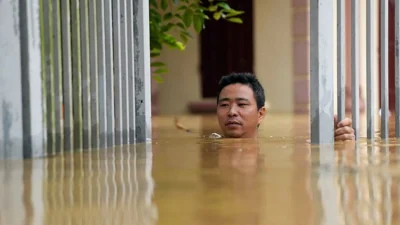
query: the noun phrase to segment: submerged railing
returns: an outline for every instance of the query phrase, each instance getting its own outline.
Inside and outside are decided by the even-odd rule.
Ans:
[[[50,155],[58,152],[106,147],[148,141],[151,137],[151,103],[148,1],[142,0],[101,0],[97,1],[83,0],[58,1],[48,0],[31,0],[29,1],[0,1],[0,58],[0,118],[0,157],[30,157]]]
[[[333,143],[334,139],[334,100],[334,78],[337,74],[337,115],[340,122],[345,116],[345,68],[346,64],[345,55],[345,4],[345,0],[310,0],[310,68],[311,128],[311,143]],[[379,32],[381,38],[380,67],[381,123],[380,135],[383,140],[390,138],[388,124],[389,120],[388,69],[388,19],[389,13],[388,8],[389,0],[366,0],[366,92],[367,98],[366,105],[367,111],[366,116],[367,140],[374,140],[375,130],[374,122],[376,117],[374,97],[375,90],[374,85],[375,67],[374,62],[376,56],[374,35]],[[359,86],[360,82],[359,43],[360,36],[359,31],[360,18],[359,14],[360,0],[351,0],[351,62],[352,118],[356,139],[360,139],[360,117]],[[396,106],[395,118],[396,128],[396,137],[400,137],[400,72],[399,68],[400,62],[398,46],[400,34],[400,3],[395,1],[396,8],[395,19],[396,28],[395,35],[396,44],[395,65],[396,70],[395,74]],[[376,31],[374,27],[375,17],[375,9],[380,5],[380,30]],[[334,45],[336,41],[337,47],[337,73],[334,75]],[[335,20],[333,5],[337,4]],[[337,24],[337,36],[334,35],[334,28]]]

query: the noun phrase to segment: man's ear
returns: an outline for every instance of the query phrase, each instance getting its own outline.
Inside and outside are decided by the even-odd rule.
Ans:
[[[265,116],[266,112],[266,107],[264,106],[258,110],[258,124],[262,124],[261,123],[263,120]]]

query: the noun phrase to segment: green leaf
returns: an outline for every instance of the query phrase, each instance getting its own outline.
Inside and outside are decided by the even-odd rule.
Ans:
[[[219,6],[227,10],[230,10],[231,8],[227,3],[223,2],[219,2],[218,4],[217,2],[217,6]]]
[[[167,34],[166,33],[163,37],[164,43],[168,45],[173,48],[176,48],[182,51],[185,49],[185,45],[181,42],[179,42],[176,38],[171,35]]]
[[[208,7],[208,9],[210,12],[214,12],[218,9],[218,5],[212,5]]]
[[[150,56],[151,58],[160,56],[160,53],[151,53]]]
[[[152,8],[149,10],[150,18],[151,22],[160,23],[162,19],[161,15],[157,12],[158,11]]]
[[[170,12],[168,13],[166,13],[163,18],[163,20],[170,20],[173,16],[174,15]]]
[[[185,35],[181,33],[180,36],[182,40],[185,44],[189,41],[188,40],[187,36],[185,36]]]
[[[179,9],[176,10],[180,11],[188,9],[187,8],[187,6],[185,5],[183,5],[177,8]]]
[[[183,23],[179,22],[180,23],[176,23],[176,25],[184,30],[186,30],[186,29]]]
[[[166,10],[168,6],[168,4],[167,0],[161,0],[161,6],[163,10]]]
[[[195,30],[199,33],[202,30],[203,26],[204,19],[203,18],[201,15],[195,15],[193,18],[194,26]]]
[[[185,45],[181,42],[177,41],[176,43],[176,47],[180,50],[182,51],[185,50]]]
[[[151,53],[151,57],[156,57],[160,55],[160,49],[154,48],[152,49],[150,55]]]
[[[226,19],[231,22],[236,23],[242,24],[243,23],[242,19],[234,17]]]
[[[226,16],[227,18],[230,17],[236,16],[244,14],[244,11],[229,11],[227,15]]]
[[[185,36],[193,38],[193,37],[189,31],[181,31],[181,34],[185,35]]]
[[[157,9],[158,8],[157,1],[155,0],[149,0],[150,5],[156,8]]]
[[[163,83],[163,79],[162,76],[157,74],[158,75],[153,75],[153,79],[158,83]]]
[[[208,7],[200,6],[199,5],[199,9],[201,9],[203,11],[209,11],[209,8]]]
[[[161,31],[163,32],[167,32],[173,27],[174,27],[175,24],[173,23],[169,23],[166,25],[162,26]]]
[[[166,66],[166,64],[162,62],[153,62],[152,64],[151,62],[151,67],[161,67]]]
[[[179,4],[179,0],[173,0],[173,2],[176,6],[177,5]]]
[[[193,17],[193,13],[191,9],[187,9],[183,15],[183,20],[186,27],[190,27],[190,26],[192,23]]]
[[[158,40],[157,42],[152,43],[152,48],[161,49],[162,49],[162,42],[161,44]]]
[[[208,16],[205,14],[199,14],[204,18],[202,19],[210,20],[209,16]]]
[[[154,73],[159,74],[163,73],[167,73],[169,71],[165,68],[162,68],[155,70]]]
[[[221,17],[221,12],[216,12],[213,14],[213,18],[216,20],[219,20]]]

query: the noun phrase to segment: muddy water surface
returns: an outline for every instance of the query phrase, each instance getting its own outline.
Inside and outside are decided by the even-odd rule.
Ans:
[[[180,118],[180,122],[194,132],[190,133],[175,129],[173,117],[156,117],[153,121],[153,143],[64,154],[51,158],[20,161],[0,161],[0,225],[11,225],[79,225],[83,224],[204,225],[246,225],[353,224],[398,224],[400,195],[400,145],[393,139],[383,145],[379,139],[372,145],[363,140],[358,143],[338,143],[332,147],[318,147],[309,145],[308,116],[268,115],[260,130],[259,140],[218,140],[203,138],[213,132],[219,132],[215,118],[208,116],[188,116]]]

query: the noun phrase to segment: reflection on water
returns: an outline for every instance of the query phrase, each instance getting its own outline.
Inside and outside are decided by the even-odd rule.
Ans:
[[[135,147],[117,148],[106,151],[98,151],[65,155],[44,160],[37,160],[21,162],[11,161],[2,162],[0,170],[0,224],[4,225],[37,224],[58,224],[62,225],[97,224],[140,224],[149,225],[156,224],[157,216],[157,209],[152,200],[154,189],[154,182],[151,176],[152,160],[151,146],[142,145]]]
[[[201,139],[202,134],[217,132],[214,120],[190,116],[185,122],[192,128],[198,128],[199,133],[176,132],[171,118],[154,119],[154,142],[149,144],[80,153],[68,153],[51,158],[21,161],[0,161],[0,225],[101,224],[186,225],[209,224],[228,225],[329,224],[399,224],[400,144],[395,139],[383,144],[378,140],[372,145],[364,141],[341,143],[331,146],[312,146],[307,142],[308,132],[304,127],[307,120],[282,117],[269,118],[260,130],[261,137],[257,140]]]
[[[396,146],[389,147],[387,144],[380,147],[375,147],[365,144],[349,144],[341,151],[335,151],[334,157],[326,156],[332,154],[333,151],[326,151],[319,149],[314,153],[320,157],[315,166],[314,171],[316,175],[314,185],[314,199],[313,203],[316,207],[320,204],[321,208],[316,214],[322,217],[315,222],[322,224],[398,224],[399,196],[399,179],[393,172],[394,167],[398,170],[398,163],[399,153]],[[399,143],[392,143],[399,146]],[[328,158],[332,159],[330,162]]]

